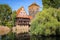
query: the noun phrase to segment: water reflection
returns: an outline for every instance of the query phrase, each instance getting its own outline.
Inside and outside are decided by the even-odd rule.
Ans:
[[[60,37],[31,37],[30,40],[60,40]]]
[[[60,37],[40,37],[33,36],[29,37],[22,37],[16,38],[16,36],[13,40],[60,40]],[[4,40],[10,40],[12,39],[10,39],[7,37],[5,36]],[[8,38],[9,39],[5,39],[7,38]],[[3,38],[1,39],[3,40]],[[11,38],[12,38],[12,37],[11,36]]]
[[[17,40],[60,40],[60,37],[32,37],[28,38],[21,38]]]

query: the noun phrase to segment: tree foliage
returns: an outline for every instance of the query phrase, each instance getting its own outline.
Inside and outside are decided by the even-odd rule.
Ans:
[[[0,4],[0,25],[7,26],[7,27],[12,28],[15,24],[16,12],[17,11],[12,11],[12,9],[10,8],[11,7],[5,4]],[[5,37],[2,38],[5,40],[7,37],[7,39],[12,40],[14,39],[14,35],[11,30]],[[8,37],[9,37],[9,38],[8,39]]]
[[[15,26],[16,18],[16,11],[13,11],[11,15],[11,21],[12,19],[13,26]]]
[[[11,15],[11,19],[10,17],[11,20],[6,23],[6,26],[10,26],[11,27],[15,26],[16,15],[16,11],[13,11]]]
[[[43,3],[43,7],[46,8],[52,7],[55,8],[59,8],[60,6],[60,0],[42,0]]]
[[[0,4],[0,25],[8,26],[12,27],[15,23],[16,11],[13,11],[13,13],[11,7],[5,4]]]
[[[0,25],[4,25],[4,27],[9,20],[10,22],[10,16],[11,18],[12,11],[10,7],[11,6],[9,6],[5,4],[0,4]]]
[[[31,25],[31,34],[39,35],[43,35],[47,36],[52,35],[56,35],[57,31],[59,31],[58,32],[60,35],[60,16],[59,17],[60,13],[59,9],[60,11],[60,9],[50,8],[46,9],[45,9],[41,12],[37,13],[36,18],[32,20]],[[58,29],[59,29],[59,30],[56,30]]]

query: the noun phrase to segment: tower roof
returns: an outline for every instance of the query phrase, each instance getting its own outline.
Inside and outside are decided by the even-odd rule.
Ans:
[[[38,5],[34,2],[35,3],[33,3],[28,7],[35,6],[41,7]]]

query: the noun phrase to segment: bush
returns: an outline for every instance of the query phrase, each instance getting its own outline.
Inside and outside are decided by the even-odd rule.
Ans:
[[[55,8],[48,8],[48,9],[44,9],[42,12],[37,13],[37,15],[36,15],[35,19],[32,20],[32,22],[31,22],[31,34],[35,34],[35,35],[38,35],[39,34],[39,35],[50,36],[50,35],[56,35],[57,34],[57,31],[58,31],[58,34],[60,35],[60,16],[59,15],[60,15],[60,11],[59,11],[60,9],[55,9]],[[58,29],[58,30],[57,30]]]

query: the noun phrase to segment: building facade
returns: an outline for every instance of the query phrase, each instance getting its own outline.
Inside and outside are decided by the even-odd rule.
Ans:
[[[34,3],[30,5],[28,9],[29,9],[29,14],[28,16],[24,8],[25,7],[22,7],[17,10],[16,17],[16,24],[15,22],[16,27],[15,30],[16,28],[16,33],[19,34],[19,33],[23,33],[27,32],[28,33],[30,29],[30,23],[31,19],[33,19],[37,13],[38,11],[39,13],[39,7],[40,9],[39,5],[38,5],[35,3]]]
[[[15,33],[19,34],[17,33],[22,33],[29,32],[30,26],[29,22],[30,24],[30,20],[32,17],[27,15],[27,14],[24,9],[24,7],[21,7],[21,8],[17,10],[16,21],[17,32]]]
[[[36,14],[41,10],[38,9],[40,9],[39,5],[38,5],[35,3],[32,4],[28,7],[29,15],[33,17],[34,18]]]
[[[30,23],[33,18],[34,18],[37,13],[38,11],[39,13],[39,9],[40,7],[35,3],[34,3],[30,5],[28,9],[29,9],[29,14],[28,16],[24,8],[24,7],[19,8],[17,11],[16,16],[16,20],[15,24],[16,26],[12,28],[14,33],[16,33],[16,37],[17,39],[21,39],[21,36],[23,38],[24,37],[28,37],[29,35],[30,27]]]

